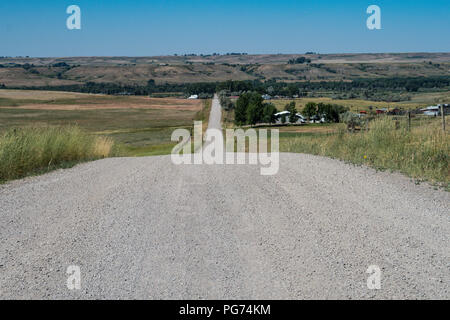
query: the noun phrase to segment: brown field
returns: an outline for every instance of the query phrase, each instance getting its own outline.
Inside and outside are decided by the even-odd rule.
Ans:
[[[0,107],[12,107],[25,109],[46,110],[70,110],[113,109],[146,109],[185,110],[198,111],[202,104],[201,100],[192,100],[172,98],[151,98],[143,96],[114,96],[98,94],[88,94],[65,92],[46,91],[24,90],[0,90]]]
[[[200,120],[208,117],[209,112],[208,101],[167,98],[152,98],[137,96],[112,96],[61,92],[18,90],[0,90],[0,131],[8,129],[32,126],[36,127],[68,125],[76,125],[92,134],[108,136],[113,138],[117,143],[122,144],[127,154],[132,155],[145,155],[169,153],[174,144],[171,140],[171,134],[175,128],[190,128],[193,124],[194,119]]]

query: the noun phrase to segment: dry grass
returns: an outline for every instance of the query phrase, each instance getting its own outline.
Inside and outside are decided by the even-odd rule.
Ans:
[[[79,162],[103,158],[112,155],[114,143],[111,138],[103,137],[96,137],[85,132],[78,127],[74,126],[66,126],[64,127],[56,127],[36,128],[32,127],[7,130],[0,135],[0,182],[24,177],[31,174],[49,170],[74,164]]]
[[[348,133],[342,129],[338,133],[326,135],[309,135],[286,138],[281,140],[280,147],[282,151],[308,153],[342,159],[353,163],[368,165],[380,169],[389,169],[401,172],[417,179],[424,179],[450,187],[450,137],[442,131],[439,121],[433,121],[421,126],[414,127],[408,132],[404,121],[399,129],[395,129],[395,121],[387,117],[383,117],[374,121],[370,125],[370,130],[357,133]]]
[[[202,100],[194,100],[170,98],[151,98],[144,96],[116,96],[97,94],[91,94],[33,90],[8,90],[4,89],[0,91],[0,107],[13,107],[26,109],[47,110],[78,110],[101,109],[163,109],[188,110],[196,112],[202,108]]]

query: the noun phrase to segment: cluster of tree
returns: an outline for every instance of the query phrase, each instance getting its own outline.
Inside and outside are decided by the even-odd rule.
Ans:
[[[22,67],[22,68],[26,70],[28,70],[35,67],[35,65],[33,64],[26,63],[20,66]]]
[[[303,115],[309,119],[316,117],[324,117],[326,121],[333,122],[340,122],[340,115],[348,111],[348,108],[340,105],[330,104],[319,103],[317,104],[313,102],[308,102],[305,106],[303,110]]]
[[[219,100],[222,107],[224,109],[228,111],[234,108],[234,105],[230,98],[229,99],[228,94],[226,90],[223,90],[218,93]]]
[[[238,125],[243,125],[247,124],[254,125],[258,123],[274,123],[276,119],[275,120],[275,115],[277,111],[276,107],[270,103],[264,103],[264,101],[260,94],[256,92],[248,92],[241,95],[238,99],[235,106],[235,123]]]
[[[288,62],[288,64],[304,64],[306,61],[306,63],[310,63],[311,61],[311,59],[308,59],[304,57],[299,57],[295,59],[290,59]]]
[[[55,67],[57,67],[70,68],[70,64],[69,66],[66,62],[57,62],[59,63],[55,63],[50,66]]]

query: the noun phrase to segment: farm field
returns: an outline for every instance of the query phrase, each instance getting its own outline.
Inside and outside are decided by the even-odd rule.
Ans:
[[[286,99],[276,99],[268,101],[275,105],[278,110],[283,110],[286,104],[292,101],[296,101],[297,110],[301,111],[308,102],[342,105],[349,108],[353,112],[358,112],[364,110],[368,110],[370,105],[374,108],[387,108],[398,107],[406,110],[411,109],[416,109],[450,100],[450,91],[443,91],[441,92],[424,92],[413,94],[410,101],[392,102],[373,101],[358,99],[333,99],[328,97],[308,98]]]
[[[170,141],[172,131],[176,128],[182,127],[191,128],[194,119],[202,119],[205,106],[205,100],[191,100],[167,98],[154,98],[130,96],[113,96],[60,92],[17,90],[0,90],[0,130],[5,130],[11,128],[32,126],[37,127],[67,125],[76,125],[92,134],[111,137],[120,145],[125,155],[146,155],[165,154],[169,153],[175,143]]]

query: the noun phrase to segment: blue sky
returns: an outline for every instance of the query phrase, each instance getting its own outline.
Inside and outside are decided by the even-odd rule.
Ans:
[[[250,53],[302,53],[309,51],[324,53],[362,52],[450,52],[450,0],[371,0],[367,1],[295,0],[140,0],[57,0],[1,1],[0,3],[0,56],[142,56],[181,53],[245,52]],[[66,26],[66,8],[73,4],[80,6],[82,14],[82,30],[68,30]],[[370,31],[366,26],[366,9],[371,3],[381,7],[382,29]]]

